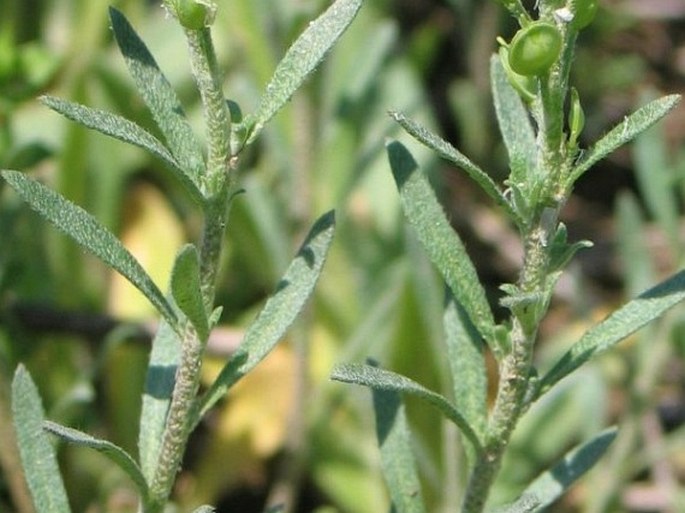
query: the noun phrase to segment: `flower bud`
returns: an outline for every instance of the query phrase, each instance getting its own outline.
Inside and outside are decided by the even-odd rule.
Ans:
[[[171,3],[171,8],[173,13],[183,27],[192,30],[199,30],[212,24],[215,20],[217,7],[216,3],[212,0],[176,0]]]

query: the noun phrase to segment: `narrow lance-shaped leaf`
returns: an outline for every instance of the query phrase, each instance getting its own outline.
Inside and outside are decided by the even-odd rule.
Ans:
[[[422,386],[411,379],[393,372],[368,365],[350,364],[343,364],[335,368],[331,376],[332,379],[343,382],[367,386],[375,390],[386,390],[415,395],[435,407],[458,427],[479,454],[482,450],[482,445],[479,438],[468,421],[445,397]]]
[[[178,166],[177,162],[162,143],[158,139],[134,122],[115,114],[99,110],[51,96],[43,96],[39,99],[45,105],[69,119],[95,130],[125,142],[132,144],[149,151],[163,160],[171,166]]]
[[[152,482],[156,469],[169,406],[175,383],[175,375],[181,356],[181,342],[178,335],[163,319],[159,326],[152,345],[142,401],[142,408],[140,420],[140,430],[138,440],[140,464],[143,472],[148,482]]]
[[[193,182],[183,171],[174,157],[164,145],[154,136],[134,122],[112,113],[90,108],[86,106],[49,96],[41,96],[41,101],[51,109],[76,122],[104,134],[139,147],[148,151],[159,158],[168,165],[189,192],[197,201],[201,200],[202,196],[199,190]]]
[[[388,486],[393,505],[392,510],[398,513],[424,513],[425,509],[414,456],[411,447],[411,437],[402,400],[399,393],[389,390],[373,389],[373,400],[376,423],[377,438],[380,449],[383,474]]]
[[[446,141],[430,131],[422,125],[406,117],[403,113],[397,112],[390,112],[390,115],[411,135],[424,145],[433,150],[441,157],[453,163],[461,169],[482,188],[485,193],[500,206],[504,208],[511,219],[515,219],[517,215],[514,211],[498,186],[484,171]]]
[[[680,100],[680,95],[669,95],[653,101],[644,106],[629,116],[621,123],[611,130],[588,150],[578,162],[567,179],[567,187],[571,186],[586,171],[599,161],[640,134],[662,118],[675,107]]]
[[[538,396],[550,389],[553,385],[595,356],[602,353],[667,311],[685,298],[685,271],[681,271],[670,278],[650,289],[612,313],[609,317],[586,332],[542,379],[540,382]]]
[[[121,12],[111,6],[109,12],[115,38],[138,89],[163,135],[172,153],[190,180],[201,190],[200,176],[204,169],[204,159],[202,150],[186,118],[181,104],[175,92],[159,68],[152,54]]]
[[[407,149],[398,142],[394,141],[386,145],[392,171],[400,194],[403,210],[429,257],[445,280],[455,297],[462,305],[473,323],[484,338],[491,342],[495,324],[494,319],[474,266],[457,234],[450,225],[428,181]],[[494,343],[493,350],[498,351]]]
[[[306,30],[295,41],[277,67],[266,89],[255,117],[252,131],[247,142],[253,142],[265,125],[287,102],[307,77],[318,65],[353,20],[361,6],[363,0],[338,0],[318,18],[309,24]]]
[[[560,497],[577,479],[588,471],[604,454],[617,435],[617,428],[610,428],[599,434],[589,441],[575,448],[566,455],[561,462],[535,479],[524,491],[519,499],[507,507],[496,510],[496,513],[523,513],[543,511]]]
[[[536,171],[537,150],[536,137],[530,119],[529,114],[519,95],[510,84],[500,61],[499,55],[492,55],[490,70],[494,105],[500,131],[508,153],[511,171],[510,181],[520,188],[530,183],[531,174]]]
[[[136,486],[144,502],[148,495],[148,485],[138,465],[128,453],[121,448],[109,441],[98,439],[80,431],[49,421],[44,421],[43,426],[46,431],[55,435],[68,442],[73,444],[90,448],[95,450],[103,454],[113,462],[129,476]]]
[[[70,509],[64,486],[57,461],[55,451],[43,429],[44,411],[38,391],[27,370],[21,365],[17,368],[12,384],[12,410],[14,427],[16,431],[22,465],[36,510],[41,513],[69,513]]]
[[[163,316],[175,327],[177,321],[176,314],[159,289],[138,262],[114,235],[97,221],[92,215],[55,192],[20,172],[5,170],[0,174],[31,207],[62,231],[125,277],[144,294]]]
[[[450,295],[447,300],[443,320],[447,349],[447,353],[454,393],[454,399],[457,410],[461,412],[478,435],[482,436],[485,428],[487,415],[487,370],[485,365],[484,346],[481,338],[461,306]]]
[[[196,330],[200,340],[206,341],[209,333],[209,325],[201,290],[199,257],[196,247],[191,244],[187,244],[180,251],[176,258],[171,276],[171,291],[178,307],[188,318]]]
[[[229,388],[254,367],[272,350],[301,311],[312,292],[320,274],[334,234],[334,213],[330,212],[320,218],[313,226],[306,240],[277,286],[277,290],[268,300],[256,319],[249,327],[240,345],[203,398],[195,422],[224,395]]]

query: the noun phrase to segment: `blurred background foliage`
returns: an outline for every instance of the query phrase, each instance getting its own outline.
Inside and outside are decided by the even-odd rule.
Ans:
[[[387,510],[388,500],[380,474],[368,391],[331,383],[327,377],[334,362],[364,360],[368,355],[434,389],[446,389],[441,320],[443,288],[402,218],[383,150],[386,137],[402,137],[385,112],[400,109],[437,130],[500,181],[507,174],[505,154],[496,134],[487,70],[497,35],[510,36],[515,26],[495,2],[479,0],[377,0],[366,2],[357,19],[319,70],[267,129],[258,145],[242,156],[241,179],[246,192],[233,203],[217,300],[225,307],[221,325],[212,338],[206,380],[240,341],[241,331],[278,280],[312,220],[326,210],[336,208],[339,226],[335,245],[308,312],[273,355],[234,389],[193,437],[175,495],[181,512],[202,503],[216,503],[221,511],[261,511],[265,504],[287,500],[297,512],[375,513]],[[198,213],[158,162],[139,150],[82,129],[39,105],[36,96],[46,93],[122,114],[151,129],[152,123],[113,45],[107,19],[107,5],[114,4],[133,22],[182,98],[200,133],[202,115],[187,63],[184,37],[154,0],[3,0],[0,4],[0,166],[31,172],[89,211],[118,234],[164,288],[175,249],[198,236]],[[135,453],[140,399],[150,336],[156,327],[152,309],[120,278],[51,229],[0,183],[0,511],[29,513],[13,457],[7,399],[8,382],[18,361],[26,363],[39,385],[49,417],[112,440]],[[574,444],[612,422],[623,429],[609,456],[553,510],[564,512],[685,512],[685,312],[680,308],[565,382],[536,406],[518,430],[493,500],[504,501]],[[682,267],[684,251],[682,209],[685,198],[685,111],[682,107],[630,149],[616,153],[583,179],[563,215],[572,237],[595,240],[595,247],[582,253],[560,285],[550,315],[541,328],[539,366],[545,368],[587,328],[628,297]],[[587,145],[652,94],[682,91],[685,79],[685,4],[680,0],[603,0],[597,21],[580,36],[574,76],[588,119],[582,142]],[[256,108],[260,92],[289,43],[328,3],[324,0],[219,0],[219,16],[213,28],[227,95],[248,112]],[[521,253],[515,233],[463,176],[406,138],[423,167],[430,173],[456,229],[463,237],[496,306],[498,284],[515,280]],[[463,482],[462,452],[454,429],[421,404],[409,402],[409,414],[430,511],[456,511]],[[102,456],[83,449],[63,446],[60,456],[74,512],[130,512],[136,507],[130,482]]]

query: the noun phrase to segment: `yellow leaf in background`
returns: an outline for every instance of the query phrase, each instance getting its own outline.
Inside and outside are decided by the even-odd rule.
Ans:
[[[263,484],[267,478],[265,464],[284,444],[293,402],[294,382],[296,369],[294,352],[288,345],[281,343],[253,370],[230,389],[225,402],[213,411],[208,421],[211,426],[211,435],[203,444],[203,453],[197,458],[198,464],[186,478],[187,483],[185,497],[181,496],[181,502],[195,503],[213,503],[224,491],[243,485],[253,486]],[[203,366],[203,383],[208,386],[218,374],[225,361],[207,358]]]
[[[274,349],[269,356],[230,390],[226,407],[222,409],[217,427],[217,434],[224,439],[247,439],[254,454],[260,458],[269,457],[279,449],[284,441],[289,415],[293,404],[294,374],[296,367],[292,351],[288,346],[281,344]]]
[[[163,194],[150,183],[138,182],[129,189],[123,208],[124,217],[120,237],[123,243],[138,260],[161,290],[166,291],[175,253],[185,240],[182,226]],[[108,303],[108,309],[111,314],[117,317],[134,320],[141,320],[155,315],[155,310],[139,291],[118,273],[112,272]]]

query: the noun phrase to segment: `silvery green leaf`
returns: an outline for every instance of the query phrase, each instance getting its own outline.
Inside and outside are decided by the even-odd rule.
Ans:
[[[451,295],[447,298],[443,320],[447,350],[447,354],[454,394],[455,408],[460,411],[479,437],[483,435],[485,429],[487,416],[487,372],[484,353],[484,343],[464,310]]]
[[[204,159],[202,150],[185,116],[183,108],[175,92],[162,72],[147,47],[121,12],[111,6],[109,12],[115,38],[139,92],[163,135],[174,157],[189,180],[201,191],[201,177],[204,170]]]
[[[681,271],[670,278],[653,287],[615,311],[604,320],[587,331],[540,381],[538,396],[550,389],[557,382],[594,357],[604,352],[668,310],[685,299],[685,271]]]
[[[537,149],[536,138],[528,111],[524,105],[519,95],[511,86],[498,56],[493,54],[490,65],[491,83],[496,114],[501,134],[507,150],[511,172],[509,180],[519,188],[529,190],[534,178],[533,174],[537,169]]]
[[[425,509],[414,455],[412,451],[411,437],[401,396],[397,391],[381,389],[373,389],[373,402],[376,421],[376,432],[381,454],[381,464],[384,477],[388,485],[392,502],[392,510],[398,513],[424,513]]]
[[[266,89],[254,118],[254,124],[247,143],[253,142],[265,125],[288,101],[310,73],[315,69],[353,20],[361,6],[363,0],[337,0],[318,18],[309,24],[305,31],[300,35],[288,50],[276,69]]]
[[[498,508],[495,513],[534,513],[543,511],[565,493],[574,482],[591,468],[604,454],[617,435],[617,428],[609,428],[588,441],[578,446],[566,454],[562,461],[535,479],[524,491],[516,502],[503,508]]]
[[[162,438],[166,424],[167,415],[175,383],[175,374],[181,358],[181,341],[178,334],[163,319],[160,323],[152,345],[143,396],[138,443],[140,464],[143,472],[148,482],[152,482],[157,466]]]
[[[441,157],[453,163],[467,174],[497,204],[505,209],[511,218],[516,219],[517,215],[495,182],[479,167],[445,140],[430,131],[422,125],[406,117],[402,112],[390,112],[391,117],[396,121],[411,135],[424,145],[433,150]]]
[[[201,201],[202,196],[198,188],[181,169],[178,162],[165,146],[154,136],[134,122],[115,114],[100,110],[90,108],[86,106],[50,96],[42,96],[40,99],[46,106],[68,118],[87,127],[112,137],[139,147],[148,151],[162,160],[175,174],[189,192],[197,201]]]
[[[276,287],[276,291],[269,299],[253,323],[249,326],[241,343],[222,370],[201,401],[200,409],[196,422],[241,378],[258,364],[277,344],[305,305],[320,275],[334,235],[335,221],[333,212],[329,212],[321,217],[312,227],[304,243]]]
[[[209,334],[209,323],[202,295],[200,277],[200,263],[198,251],[194,245],[186,244],[179,252],[175,260],[171,275],[171,293],[178,307],[188,318],[194,327],[201,341],[206,341]]]
[[[384,390],[398,392],[417,396],[436,408],[447,418],[455,424],[478,452],[482,452],[482,445],[478,436],[466,418],[443,396],[426,388],[412,380],[396,373],[369,365],[349,364],[344,364],[336,367],[331,376],[333,380],[360,385],[364,385],[376,390]]]
[[[643,132],[671,111],[680,101],[680,95],[669,95],[653,101],[642,107],[632,114],[626,117],[622,122],[612,129],[589,149],[585,153],[579,160],[573,169],[567,180],[567,187],[571,186],[585,172],[596,163]]]
[[[95,450],[103,454],[118,466],[129,476],[136,486],[144,502],[148,494],[148,486],[146,481],[139,466],[128,453],[116,445],[108,441],[99,439],[78,430],[74,429],[49,421],[45,421],[42,426],[46,431],[53,434],[70,443],[90,448]]]
[[[55,192],[36,181],[17,171],[3,170],[0,174],[30,206],[60,230],[121,274],[140,290],[165,318],[175,327],[177,320],[176,313],[162,293],[139,263],[114,235],[97,221],[92,215]]]
[[[442,207],[439,203],[431,186],[408,150],[400,142],[392,141],[387,146],[388,157],[395,181],[399,191],[403,210],[429,257],[440,273],[450,289],[482,336],[490,343],[495,327],[493,315],[475,268],[458,235],[449,224]],[[493,351],[498,352],[498,348],[493,346]]]
[[[22,466],[37,513],[70,513],[70,507],[61,476],[54,448],[43,429],[44,411],[38,391],[27,370],[21,364],[16,370],[12,384],[12,414]]]
[[[216,508],[212,506],[206,505],[204,505],[197,508],[192,512],[195,513],[214,513],[216,510]]]

